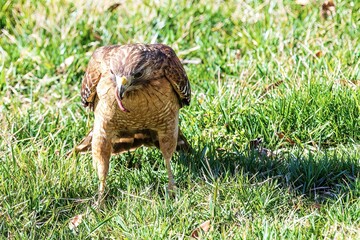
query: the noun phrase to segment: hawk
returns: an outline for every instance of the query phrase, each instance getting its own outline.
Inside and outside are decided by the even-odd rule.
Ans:
[[[141,146],[154,146],[159,148],[164,158],[168,176],[168,191],[173,191],[175,186],[170,161],[176,149],[189,149],[189,144],[179,128],[179,109],[190,104],[191,96],[190,84],[184,68],[172,48],[162,44],[130,44],[128,45],[118,45],[106,46],[96,49],[90,60],[82,82],[81,93],[81,100],[83,105],[91,109],[94,113],[94,121],[93,128],[75,149],[77,153],[92,151],[93,165],[97,172],[100,183],[99,190],[98,202],[102,202],[109,166],[110,155],[134,150]]]

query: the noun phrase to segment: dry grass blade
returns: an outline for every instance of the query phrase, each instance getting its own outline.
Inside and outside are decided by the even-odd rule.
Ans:
[[[110,12],[113,12],[115,10],[120,6],[123,4],[119,3],[114,3],[116,4],[112,4],[107,10]]]
[[[194,65],[198,64],[201,64],[202,62],[202,60],[197,58],[195,59],[185,59],[181,61],[183,64],[196,64]]]
[[[335,85],[340,86],[352,88],[353,90],[357,90],[355,89],[359,88],[360,84],[360,80],[352,80],[352,81],[344,79],[339,79],[335,81]]]
[[[267,93],[271,90],[272,90],[281,85],[281,84],[285,81],[282,80],[278,81],[267,86],[263,91],[260,96],[260,98],[264,97],[266,94]]]

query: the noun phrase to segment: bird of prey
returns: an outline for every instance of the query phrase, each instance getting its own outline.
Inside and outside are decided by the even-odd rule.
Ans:
[[[173,153],[177,149],[189,149],[188,141],[181,132],[178,125],[180,108],[190,104],[191,96],[190,84],[184,68],[172,48],[162,44],[130,44],[128,45],[118,45],[106,46],[96,49],[90,60],[82,82],[81,93],[82,104],[94,111],[94,121],[93,128],[75,149],[77,153],[92,151],[93,164],[97,172],[100,183],[99,190],[98,203],[102,202],[109,165],[110,155],[134,150],[141,146],[154,146],[159,148],[165,160],[168,177],[168,191],[173,191],[175,186],[170,164]]]

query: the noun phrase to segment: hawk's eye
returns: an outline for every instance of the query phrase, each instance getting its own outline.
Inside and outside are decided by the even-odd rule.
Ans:
[[[142,71],[140,71],[134,74],[134,78],[138,78],[142,77],[142,76],[144,72]]]

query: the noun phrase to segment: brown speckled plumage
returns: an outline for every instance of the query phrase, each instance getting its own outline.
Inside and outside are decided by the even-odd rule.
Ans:
[[[173,190],[174,186],[173,177],[170,166],[170,160],[176,148],[189,148],[188,143],[178,127],[179,109],[185,105],[189,105],[191,97],[190,84],[183,67],[173,50],[168,46],[160,44],[132,44],[122,46],[118,45],[101,47],[94,52],[91,58],[82,83],[81,95],[83,105],[93,110],[95,117],[93,129],[76,148],[77,152],[91,151],[93,156],[93,164],[97,170],[100,181],[99,196],[99,201],[101,201],[105,186],[105,180],[108,172],[110,155],[136,149],[142,145],[159,147],[165,160],[169,178],[169,190]],[[129,83],[125,89],[121,102],[127,111],[122,111],[117,103],[115,95],[116,83],[115,76],[125,76],[129,79]]]

